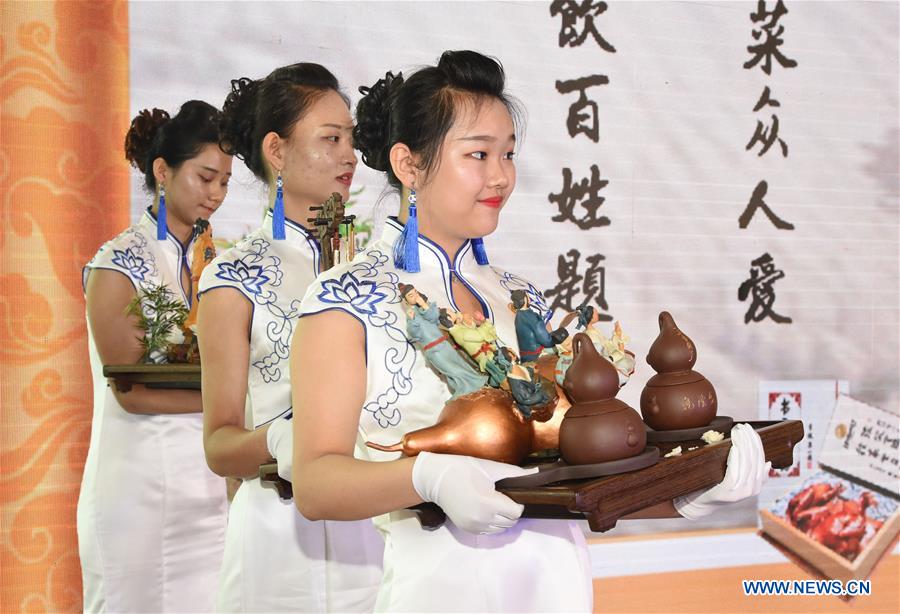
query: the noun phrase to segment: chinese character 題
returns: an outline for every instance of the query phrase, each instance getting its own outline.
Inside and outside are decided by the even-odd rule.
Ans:
[[[601,308],[599,316],[601,321],[613,321],[612,317],[608,312],[609,308],[605,296],[605,268],[599,263],[606,258],[599,253],[586,258],[588,266],[583,275],[578,272],[581,254],[578,250],[572,249],[564,255],[559,255],[557,270],[559,281],[556,286],[544,292],[545,299],[552,299],[549,310],[562,309],[567,313],[574,311],[576,306],[586,304],[593,300]],[[575,300],[579,294],[583,295],[581,299]]]

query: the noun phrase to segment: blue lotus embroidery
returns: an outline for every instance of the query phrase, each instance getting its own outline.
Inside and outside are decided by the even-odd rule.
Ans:
[[[138,281],[144,281],[147,274],[150,270],[141,256],[134,252],[132,246],[123,250],[113,249],[112,263],[128,271],[131,276]]]
[[[326,280],[322,282],[322,289],[318,298],[324,302],[335,304],[348,304],[356,311],[365,315],[373,315],[377,313],[376,305],[387,298],[385,292],[379,290],[375,282],[358,280],[353,273],[348,271],[338,279]]]
[[[241,260],[236,260],[232,262],[223,262],[219,264],[219,270],[215,275],[220,279],[233,282],[240,283],[247,292],[254,295],[260,294],[263,290],[263,286],[272,279],[265,273],[263,267],[256,265],[247,265]]]

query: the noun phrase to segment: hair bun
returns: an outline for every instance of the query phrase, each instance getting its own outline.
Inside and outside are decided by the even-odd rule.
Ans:
[[[389,147],[391,128],[391,108],[395,97],[404,81],[402,73],[395,75],[391,72],[387,72],[384,77],[371,86],[360,86],[359,91],[363,96],[356,105],[356,124],[353,130],[354,146],[360,151],[363,162],[372,169],[379,171],[387,171],[390,165],[389,158]]]
[[[245,162],[249,161],[254,148],[255,110],[260,81],[245,77],[231,81],[231,91],[224,102],[221,117],[220,146],[225,153],[236,156]]]
[[[130,127],[126,134],[124,147],[126,158],[132,166],[139,169],[142,173],[146,173],[149,163],[149,155],[156,137],[161,127],[170,121],[170,115],[162,109],[154,108],[152,110],[146,109],[142,110],[132,119]]]
[[[460,50],[456,51],[444,51],[436,67],[445,75],[450,86],[473,92],[477,92],[499,97],[503,94],[505,83],[505,74],[501,64],[494,58],[469,50]]]

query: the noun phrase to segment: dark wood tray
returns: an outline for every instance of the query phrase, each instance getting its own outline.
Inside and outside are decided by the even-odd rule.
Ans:
[[[613,528],[618,520],[625,516],[720,482],[724,477],[731,440],[727,438],[710,446],[699,440],[676,442],[657,442],[653,444],[661,450],[658,464],[640,470],[594,479],[577,480],[539,487],[497,489],[525,507],[523,517],[536,518],[575,519],[586,518],[592,531],[604,532]],[[767,459],[777,468],[789,467],[793,462],[793,448],[804,436],[803,423],[796,420],[786,421],[748,422],[760,435]],[[446,520],[442,510],[434,504],[427,503],[415,507],[425,528],[434,529]],[[290,484],[277,477],[276,465],[272,463],[260,467],[261,480],[274,482],[283,498],[291,497]],[[683,455],[665,458],[665,454],[680,444]],[[688,447],[698,446],[697,450],[687,451]]]
[[[102,375],[114,381],[117,389],[121,392],[128,392],[134,384],[143,384],[151,388],[182,389],[200,390],[201,384],[201,368],[199,364],[135,364],[131,365],[104,365]]]

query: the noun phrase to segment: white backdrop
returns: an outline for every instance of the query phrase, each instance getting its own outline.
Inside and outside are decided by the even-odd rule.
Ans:
[[[853,396],[896,412],[900,401],[898,169],[898,3],[789,1],[773,30],[783,27],[781,52],[798,66],[742,67],[752,56],[747,47],[767,40],[761,26],[772,20],[750,21],[758,2],[610,2],[607,11],[592,16],[595,29],[616,51],[604,51],[589,33],[580,47],[560,46],[561,15],[551,16],[551,2],[367,2],[215,3],[133,2],[130,8],[132,111],[154,106],[174,110],[187,98],[201,98],[221,106],[232,77],[262,77],[277,66],[303,60],[320,62],[332,69],[355,102],[359,85],[372,83],[387,70],[405,70],[435,61],[444,49],[472,48],[499,58],[507,69],[509,90],[523,102],[528,112],[527,134],[518,159],[519,181],[497,233],[486,241],[491,261],[531,279],[543,291],[558,284],[557,258],[573,247],[581,252],[579,273],[584,275],[589,255],[602,254],[609,313],[621,322],[639,359],[638,371],[619,396],[634,407],[651,370],[642,359],[657,333],[657,312],[667,308],[699,347],[698,369],[716,385],[722,414],[755,419],[760,380],[846,379]],[[611,220],[607,226],[581,230],[573,222],[551,222],[560,211],[547,197],[562,190],[563,168],[570,168],[575,182],[589,176],[592,164],[609,183],[598,193],[606,199],[597,211]],[[228,200],[213,220],[217,235],[236,238],[256,225],[265,199],[260,187],[239,161]],[[751,262],[767,252],[785,276],[774,283],[774,310],[793,323],[743,322],[751,303],[738,301],[738,288],[750,275]],[[566,121],[578,94],[559,94],[555,82],[602,74],[610,82],[587,89],[587,97],[598,105],[598,140],[568,133]],[[385,182],[361,163],[353,189],[362,189],[356,211],[363,218],[396,212],[397,199],[387,198],[372,213]],[[761,180],[769,185],[764,201],[795,230],[778,230],[760,209],[743,230],[737,222]],[[761,143],[745,149],[757,126],[771,126],[775,115],[788,156],[777,142],[760,157]],[[135,216],[148,200],[133,177],[133,209]],[[779,105],[753,110],[766,87]],[[584,31],[585,19],[577,19],[574,33]]]

